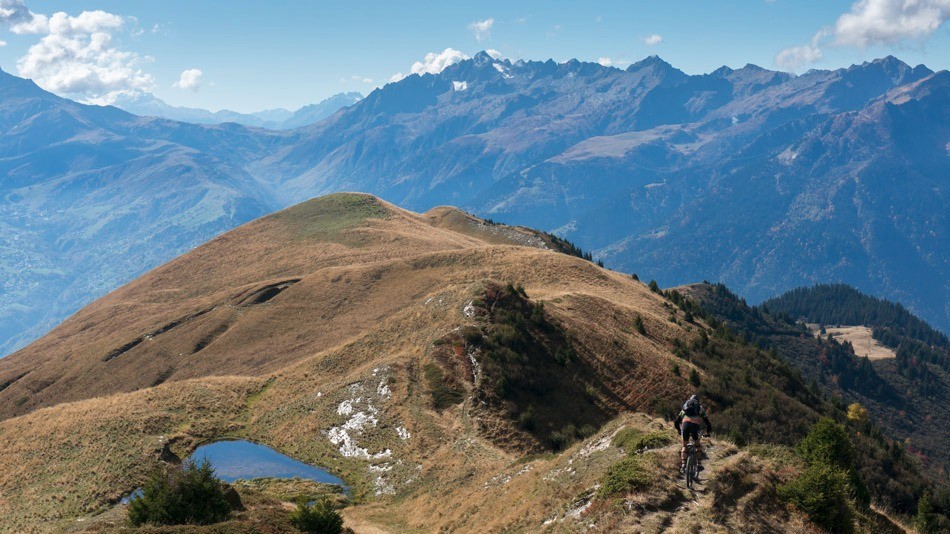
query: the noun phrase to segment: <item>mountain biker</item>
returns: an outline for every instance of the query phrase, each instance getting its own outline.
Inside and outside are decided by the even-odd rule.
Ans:
[[[701,405],[700,400],[698,395],[692,395],[684,404],[679,414],[674,422],[674,428],[682,434],[683,444],[681,451],[681,471],[685,469],[687,445],[691,436],[696,446],[697,468],[697,472],[704,470],[701,464],[702,452],[702,446],[699,437],[699,432],[701,427],[701,423],[705,423],[707,436],[712,433],[712,426],[707,416],[705,408]]]

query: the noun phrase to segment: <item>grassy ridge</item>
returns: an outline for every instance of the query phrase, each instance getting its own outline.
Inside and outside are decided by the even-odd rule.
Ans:
[[[340,240],[344,231],[358,226],[368,219],[389,217],[392,213],[379,199],[369,195],[354,193],[339,193],[314,199],[279,212],[271,216],[274,220],[286,226],[292,234],[301,238],[335,241]]]

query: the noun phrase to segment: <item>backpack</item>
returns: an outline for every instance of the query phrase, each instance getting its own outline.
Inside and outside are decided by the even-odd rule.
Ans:
[[[697,416],[701,415],[702,409],[699,401],[695,399],[691,399],[684,403],[682,409],[686,416]]]

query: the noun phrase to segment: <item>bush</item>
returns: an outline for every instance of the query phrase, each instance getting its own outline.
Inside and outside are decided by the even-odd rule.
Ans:
[[[655,432],[645,433],[633,428],[626,428],[617,433],[613,439],[613,444],[618,447],[623,448],[630,456],[640,451],[659,448],[667,445],[673,442],[672,436],[667,432]]]
[[[446,378],[440,367],[436,364],[432,363],[427,363],[424,367],[424,374],[427,382],[428,388],[432,398],[433,406],[436,410],[440,411],[450,406],[460,403],[464,398],[463,392],[456,389],[446,382]]]
[[[133,527],[145,524],[166,525],[194,524],[201,525],[211,524],[227,519],[232,508],[239,506],[239,502],[233,503],[234,498],[229,498],[229,491],[233,493],[230,487],[216,478],[210,462],[206,459],[198,463],[189,460],[182,468],[158,469],[152,474],[143,488],[141,497],[131,500],[128,509],[128,521]]]
[[[869,420],[869,415],[867,409],[859,403],[853,403],[848,407],[847,416],[848,420],[858,424],[866,424]]]
[[[650,484],[651,480],[650,475],[644,466],[641,457],[627,457],[614,464],[609,468],[601,485],[598,495],[602,498],[620,494],[625,494],[635,490],[644,488]]]
[[[812,427],[808,434],[798,445],[799,452],[808,463],[824,463],[845,470],[853,470],[854,448],[847,434],[847,430],[841,425],[826,417],[818,420]]]
[[[697,369],[691,369],[689,376],[689,383],[695,387],[699,387],[701,384],[701,380],[700,376],[696,370]]]
[[[642,335],[646,335],[646,331],[644,323],[642,318],[639,314],[635,316],[634,325],[638,333]]]
[[[852,512],[850,506],[850,492],[849,475],[843,470],[825,463],[817,463],[810,466],[796,479],[779,487],[779,495],[785,500],[792,503],[809,517],[812,522],[832,532],[849,532],[853,531]]]
[[[324,497],[310,505],[298,502],[296,510],[291,513],[290,520],[293,526],[306,533],[321,534],[337,534],[343,532],[343,519],[326,497]]]

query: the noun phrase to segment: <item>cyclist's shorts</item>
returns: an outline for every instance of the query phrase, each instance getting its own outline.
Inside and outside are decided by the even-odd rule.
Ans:
[[[683,440],[686,441],[691,437],[697,443],[699,443],[699,432],[701,428],[701,425],[694,423],[684,421],[681,426]]]

